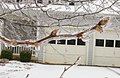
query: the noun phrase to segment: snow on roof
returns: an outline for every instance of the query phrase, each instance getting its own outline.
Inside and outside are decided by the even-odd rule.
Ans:
[[[52,5],[50,4],[45,7],[42,8],[45,10],[49,10],[49,14],[54,17],[58,18],[62,18],[66,15],[71,15],[71,16],[76,14],[78,13],[82,14],[87,13],[91,12],[89,13],[97,12],[102,9],[103,7],[101,8],[100,9],[100,5],[103,6],[104,6],[104,8],[106,8],[110,6],[114,1],[114,0],[112,1],[106,0],[103,2],[100,0],[95,0],[95,1],[88,3],[82,3],[84,4],[84,8],[82,4],[77,4],[74,6],[66,5],[68,4],[62,5]],[[106,9],[107,10],[102,10],[104,11],[100,12],[98,16],[92,16],[91,14],[90,18],[88,15],[83,21],[83,18],[82,17],[78,17],[68,20],[70,19],[67,19],[63,21],[61,21],[61,25],[71,25],[69,24],[76,26],[92,26],[99,22],[99,20],[106,16],[109,16],[111,18],[110,22],[109,27],[119,26],[120,24],[119,16],[116,15],[118,14],[114,11],[110,9]],[[40,19],[38,20],[41,22],[39,22],[41,26],[53,25],[54,26],[58,25],[58,21],[50,18],[48,18],[46,14],[43,14],[40,10],[40,8],[35,8],[36,5],[34,4],[29,5],[32,7],[35,7],[30,9],[34,9],[30,11],[33,12],[35,10],[37,10],[33,13],[30,14],[36,14],[40,13],[42,14],[39,14]],[[2,3],[3,7],[7,9],[9,6],[9,9],[15,9],[19,7],[15,4]],[[117,5],[118,4],[114,5],[111,7],[115,9],[113,10],[119,11],[119,7],[117,7]],[[26,5],[24,4],[20,4],[20,7],[24,7]],[[42,6],[44,5],[40,4],[38,5]],[[86,9],[88,10],[85,10]]]
[[[62,5],[52,5],[50,4],[45,7],[42,8],[45,10],[57,11],[70,12],[88,12],[92,13],[93,12],[97,12],[101,10],[102,8],[106,8],[112,5],[113,2],[114,4],[114,0],[113,1],[111,0],[112,1],[107,0],[103,1],[99,0],[94,0],[96,1],[82,3],[81,5],[81,3],[77,4],[74,6],[68,4]],[[112,10],[110,9],[104,10],[100,13],[109,14],[117,14],[115,11],[118,11],[119,11],[119,9],[117,5],[118,4],[112,6],[113,9],[116,10],[114,11]],[[18,5],[14,4],[6,3],[2,3],[3,8],[8,8],[9,6],[9,9],[14,9],[18,8]],[[34,4],[30,4],[32,5],[26,4],[20,4],[20,7],[22,7],[26,5],[28,5],[33,7],[37,6]],[[33,10],[40,10],[40,8],[33,8]],[[42,4],[38,4],[38,5],[43,6]]]

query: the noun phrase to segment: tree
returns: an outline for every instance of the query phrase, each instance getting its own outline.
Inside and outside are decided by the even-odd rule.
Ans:
[[[73,1],[69,0],[64,0],[66,3],[62,3],[64,4],[60,6],[55,5],[51,5],[47,4],[47,5],[37,3],[37,0],[33,1],[29,0],[23,3],[19,2],[21,0],[17,0],[17,2],[6,3],[5,1],[1,1],[0,6],[0,19],[1,25],[3,25],[4,26],[1,31],[3,35],[4,36],[0,36],[0,39],[4,42],[13,45],[32,45],[39,46],[39,42],[40,43],[45,40],[48,39],[56,37],[74,37],[83,38],[83,34],[90,31],[96,30],[100,32],[103,32],[104,25],[106,25],[109,20],[109,17],[105,17],[104,14],[105,13],[119,15],[120,12],[119,11],[120,6],[119,5],[120,0],[77,0]],[[61,29],[65,26],[79,27],[84,26],[89,26],[91,27],[87,29],[82,31],[83,32],[78,32],[74,34],[69,33],[67,34],[57,34],[61,27]],[[50,35],[45,35],[42,39],[36,40],[35,36],[36,34],[37,28],[40,28],[43,35],[44,31],[46,33],[44,30],[44,27],[47,27],[52,29],[52,27],[57,27],[57,29],[53,29],[51,33],[48,34]],[[69,67],[64,69],[63,73],[61,74],[60,78],[63,78],[64,73],[72,67],[78,61],[80,57],[75,61],[75,63]],[[67,2],[73,4],[70,6],[68,5]],[[30,41],[30,39],[34,40],[36,41]],[[90,22],[86,21],[87,18]],[[97,21],[92,21],[93,19]],[[80,22],[83,21],[84,19],[84,22]],[[103,18],[102,19],[102,20],[99,19]],[[3,29],[4,31],[4,32],[2,31]],[[92,19],[91,17],[92,15]],[[9,36],[8,34],[9,32]]]
[[[82,32],[79,32],[75,34],[62,34],[56,35],[59,29],[60,30],[59,28],[52,31],[50,35],[45,37],[45,38],[39,40],[36,40],[36,33],[38,27],[40,27],[42,30],[42,27],[46,27],[50,28],[54,26],[60,27],[67,26],[71,26],[76,27],[81,26],[79,19],[80,18],[83,20],[85,20],[90,16],[96,17],[98,15],[102,13],[109,13],[113,12],[115,14],[119,14],[119,0],[82,0],[80,1],[72,1],[75,5],[73,6],[69,6],[64,3],[60,6],[52,5],[47,4],[47,5],[37,3],[37,1],[27,1],[23,3],[19,2],[16,2],[6,3],[6,1],[2,1],[0,4],[1,8],[0,14],[1,24],[5,25],[4,26],[3,31],[4,29],[4,33],[1,29],[3,36],[0,37],[0,39],[7,43],[14,45],[20,45],[24,44],[31,45],[35,45],[37,46],[40,42],[50,38],[62,36],[63,37],[73,37],[73,36],[82,38],[82,34],[83,34],[94,29],[100,32],[102,32],[102,26],[103,24],[104,25],[108,22],[109,18],[109,17],[104,18],[103,21],[105,20],[105,22],[106,23],[102,24],[101,21],[97,24],[97,21],[94,27],[92,23],[91,25],[93,26],[91,28],[86,30]],[[77,20],[76,23],[66,22],[68,23],[63,23],[61,22],[71,21],[75,21],[73,20]],[[70,1],[68,0],[65,1],[68,2],[72,2]],[[21,40],[28,40],[26,41],[19,41]],[[31,40],[35,40],[37,41],[29,41]],[[100,20],[100,17],[99,19],[97,18],[97,20]],[[62,10],[64,11],[59,11]],[[88,26],[90,26],[89,24]],[[49,8],[50,7],[52,8]],[[55,7],[57,8],[54,8]]]

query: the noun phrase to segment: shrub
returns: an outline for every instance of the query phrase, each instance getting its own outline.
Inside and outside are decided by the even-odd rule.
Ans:
[[[28,50],[24,50],[26,51],[21,51],[20,54],[20,61],[23,62],[30,62],[31,60],[32,52]]]
[[[12,51],[7,49],[8,50],[2,50],[1,53],[1,58],[5,58],[11,60],[13,56],[13,52]]]

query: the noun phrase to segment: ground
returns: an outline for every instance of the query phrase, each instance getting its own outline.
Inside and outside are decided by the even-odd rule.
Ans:
[[[10,61],[10,62],[6,64],[0,63],[0,78],[59,78],[62,73],[63,72],[65,67],[66,67],[66,68],[70,66],[68,65],[47,65],[35,63],[24,63],[17,61]],[[116,68],[104,67],[98,67],[82,66],[77,66],[75,65],[72,67],[67,71],[65,73],[63,76],[63,78],[120,78],[120,68]]]

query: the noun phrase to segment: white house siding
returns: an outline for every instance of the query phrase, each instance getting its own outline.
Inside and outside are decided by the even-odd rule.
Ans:
[[[120,66],[120,47],[115,47],[115,43],[116,45],[115,40],[120,40],[119,33],[120,35],[120,31],[116,30],[118,31],[112,30],[108,30],[104,32],[100,34],[101,33],[96,33],[95,36],[95,40],[98,39],[104,39],[104,46],[101,47],[102,46],[98,46],[94,45],[94,61],[93,65],[97,65],[112,66]],[[107,47],[105,46],[106,44],[106,40],[114,40],[114,43],[113,47]]]

